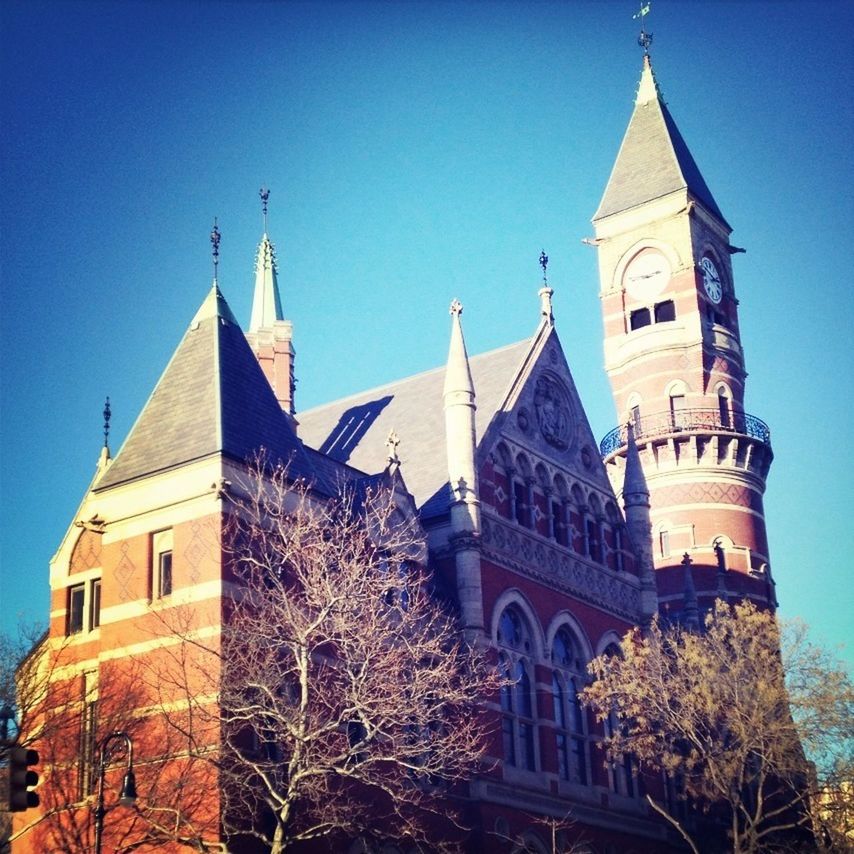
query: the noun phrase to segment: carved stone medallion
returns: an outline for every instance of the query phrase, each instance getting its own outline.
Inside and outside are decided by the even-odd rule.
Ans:
[[[573,420],[568,395],[562,383],[551,373],[541,373],[537,379],[534,394],[534,404],[538,423],[543,437],[547,443],[560,450],[565,450],[569,447],[572,434],[571,429]]]

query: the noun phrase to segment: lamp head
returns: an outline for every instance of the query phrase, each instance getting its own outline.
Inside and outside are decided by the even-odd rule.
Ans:
[[[135,776],[133,769],[129,768],[124,776],[121,790],[119,798],[119,802],[124,806],[133,806],[137,799]]]

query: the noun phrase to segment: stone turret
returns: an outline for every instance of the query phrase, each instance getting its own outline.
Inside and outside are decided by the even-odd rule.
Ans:
[[[479,501],[476,465],[475,394],[461,324],[462,305],[455,299],[449,308],[452,320],[449,351],[443,393],[444,401],[449,482],[452,498],[450,509],[451,534],[449,539],[455,554],[457,586],[464,626],[469,635],[473,636],[483,631],[483,614],[480,557],[481,510]]]
[[[651,538],[651,525],[649,491],[634,436],[632,425],[628,424],[627,429],[628,436],[626,462],[622,493],[626,523],[631,535],[638,561],[641,586],[641,620],[643,625],[648,625],[658,610],[658,601],[654,571]]]

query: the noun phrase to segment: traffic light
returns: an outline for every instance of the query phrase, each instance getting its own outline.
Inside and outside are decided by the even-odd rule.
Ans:
[[[28,768],[38,763],[39,757],[37,751],[21,747],[12,747],[9,752],[9,809],[13,812],[24,811],[39,805],[39,795],[30,789],[38,784],[38,773]]]

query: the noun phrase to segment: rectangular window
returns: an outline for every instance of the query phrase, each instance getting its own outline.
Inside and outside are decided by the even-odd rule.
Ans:
[[[158,556],[158,593],[161,598],[171,595],[172,591],[172,551],[163,551]]]
[[[650,312],[648,308],[643,308],[630,312],[630,330],[636,330],[650,325]]]
[[[687,424],[687,405],[685,395],[671,395],[670,400],[671,412],[673,427],[677,429],[684,429]]]
[[[641,437],[641,417],[640,406],[636,405],[631,408],[630,414],[635,436],[636,439]]]
[[[101,579],[96,579],[91,582],[90,595],[90,629],[94,629],[99,627],[100,623],[101,595]]]
[[[669,300],[656,304],[654,308],[655,321],[656,323],[667,322],[675,320],[675,308],[673,300]]]
[[[527,527],[529,525],[528,518],[528,509],[526,503],[527,491],[524,484],[518,481],[513,483],[515,512],[515,521],[519,524]]]
[[[593,520],[588,519],[586,523],[588,542],[588,554],[594,561],[601,562],[601,545],[599,539],[598,524]]]
[[[82,632],[84,627],[85,585],[81,584],[70,587],[68,591],[68,601],[67,634],[70,635]]]
[[[560,779],[570,781],[570,769],[569,754],[567,742],[567,736],[563,733],[556,733],[556,738],[558,761],[558,772]]]
[[[506,717],[502,717],[502,736],[504,760],[508,765],[516,765],[516,756],[514,732],[514,722],[512,718]]]
[[[150,595],[152,600],[160,599],[171,595],[173,591],[173,529],[167,529],[151,535]]]
[[[98,671],[88,671],[83,674],[83,692],[80,725],[80,736],[78,760],[78,799],[83,799],[94,793],[97,780],[96,766],[97,760],[98,683]]]
[[[668,530],[662,530],[660,533],[660,539],[661,557],[669,557],[671,553],[670,546],[670,538]]]
[[[575,737],[572,739],[573,771],[572,778],[575,783],[587,784],[586,760],[584,739]]]
[[[532,724],[519,722],[519,731],[521,744],[523,767],[532,771],[536,769],[534,746],[534,728]]]

